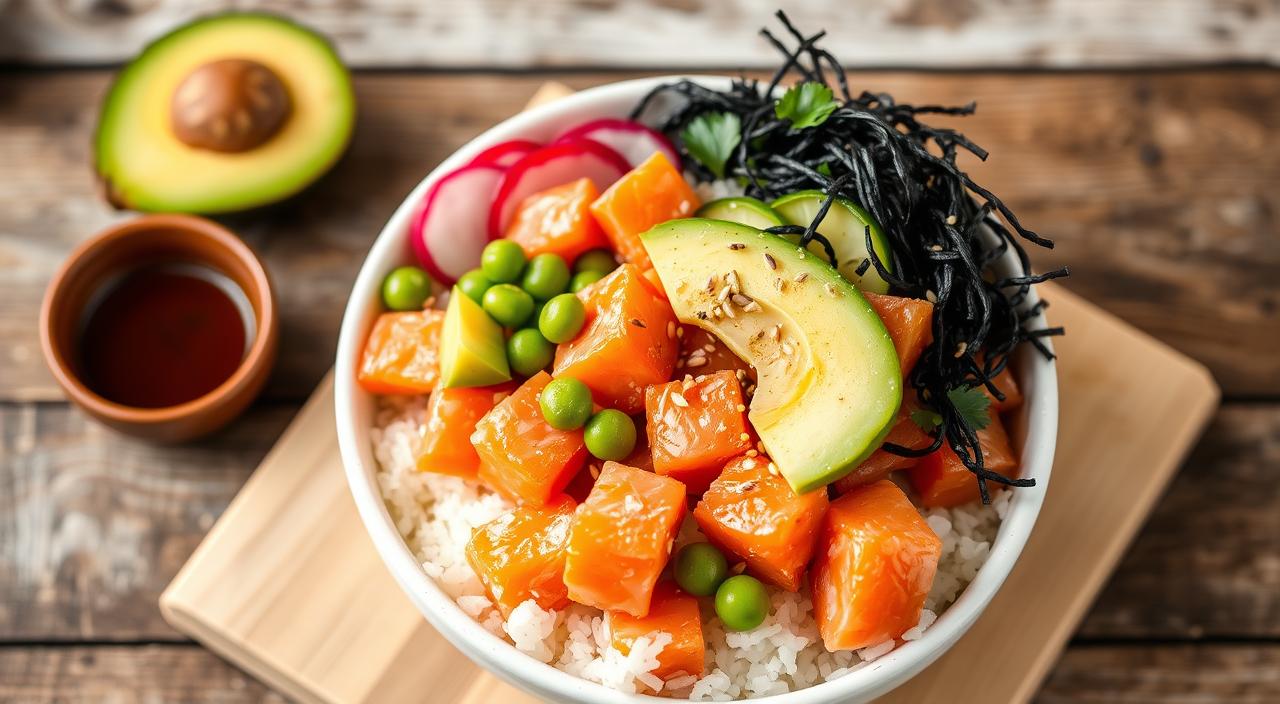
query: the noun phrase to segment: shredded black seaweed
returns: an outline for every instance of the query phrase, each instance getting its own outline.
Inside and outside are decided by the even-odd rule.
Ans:
[[[891,262],[881,262],[866,231],[869,259],[860,263],[859,272],[873,267],[897,294],[934,301],[933,338],[907,381],[922,405],[934,409],[941,418],[930,447],[919,450],[887,443],[882,448],[900,456],[920,457],[948,443],[976,477],[984,504],[990,501],[987,481],[1015,487],[1035,486],[1034,478],[1011,479],[984,467],[977,433],[948,397],[951,390],[985,388],[997,399],[1004,400],[993,379],[1006,368],[1015,349],[1025,341],[1049,359],[1054,357],[1041,338],[1063,334],[1062,328],[1029,328],[1046,305],[1044,301],[1019,311],[1032,285],[1069,274],[1066,268],[1033,275],[1024,242],[1051,249],[1054,242],[1025,227],[998,197],[975,182],[956,165],[961,151],[985,160],[988,153],[956,130],[929,126],[919,119],[924,115],[966,116],[975,113],[976,106],[905,105],[886,93],[851,93],[846,72],[831,54],[817,45],[825,31],[805,37],[780,10],[776,15],[794,45],[790,47],[766,28],[760,32],[785,58],[768,83],[746,78],[735,79],[728,91],[715,91],[686,80],[659,86],[639,103],[633,114],[639,118],[656,97],[675,95],[682,104],[658,126],[689,156],[679,135],[690,122],[706,113],[729,112],[741,118],[741,140],[725,166],[726,178],[736,178],[751,196],[767,201],[797,190],[818,188],[829,195],[809,227],[789,226],[770,228],[770,233],[799,235],[802,245],[817,239],[836,266],[834,249],[816,230],[836,196],[847,197],[869,211],[888,236]],[[780,86],[789,78],[827,85],[842,103],[822,124],[798,130],[774,113]],[[1023,274],[996,280],[990,265],[1012,249]],[[691,157],[685,161],[701,180],[714,180],[714,175]]]

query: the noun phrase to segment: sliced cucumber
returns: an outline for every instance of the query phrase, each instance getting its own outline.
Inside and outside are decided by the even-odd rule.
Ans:
[[[695,217],[727,221],[761,229],[786,224],[782,217],[767,204],[757,199],[749,197],[726,197],[706,203],[695,213]]]
[[[891,273],[892,265],[888,241],[881,227],[867,211],[847,199],[837,197],[818,228],[818,232],[829,240],[836,255],[838,272],[861,289],[877,293],[887,293],[890,285],[880,277],[874,266],[869,266],[860,277],[857,273],[858,268],[868,256],[865,232],[869,226],[873,244],[878,258]],[[771,203],[772,209],[790,224],[808,226],[816,216],[826,196],[819,190],[806,190],[782,196]],[[808,248],[826,258],[825,249],[817,242],[812,242]]]

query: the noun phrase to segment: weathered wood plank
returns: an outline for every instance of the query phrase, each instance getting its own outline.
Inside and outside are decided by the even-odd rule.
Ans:
[[[258,408],[216,437],[191,447],[163,448],[135,442],[105,431],[66,406],[47,404],[0,405],[0,595],[0,642],[30,640],[153,640],[179,637],[161,619],[155,603],[160,593],[294,413],[291,405]],[[1280,461],[1280,404],[1231,404],[1222,410],[1083,626],[1082,635],[1103,638],[1280,637],[1280,487],[1275,480]]]
[[[1088,637],[1161,638],[1239,637],[1280,638],[1280,409],[1273,405],[1230,405],[1223,408],[1153,514],[1081,628],[1080,635]]]
[[[79,646],[0,649],[0,700],[18,702],[112,701],[127,704],[157,701],[230,704],[280,702],[285,700],[207,651],[191,644],[140,646]],[[1269,704],[1280,699],[1280,644],[1207,645],[1079,646],[1068,648],[1036,699],[1037,704],[1121,704],[1231,702],[1235,704]]]
[[[296,409],[289,405],[256,409],[211,439],[185,447],[160,447],[130,440],[115,434],[62,405],[9,405],[0,406],[0,595],[0,641],[27,640],[98,639],[110,640],[182,638],[161,619],[156,599],[281,432]]]
[[[790,4],[791,17],[804,31],[832,30],[826,46],[852,65],[941,67],[982,65],[1067,67],[1180,62],[1275,61],[1279,58],[1280,10],[1273,3],[1232,0],[1155,0],[1136,3],[1104,0],[1046,3],[1035,0],[895,0],[826,1]],[[775,24],[769,14],[775,5],[744,1],[652,0],[645,2],[545,0],[530,5],[509,0],[421,3],[414,0],[367,0],[316,7],[301,0],[235,2],[238,8],[265,8],[290,15],[332,36],[344,57],[355,66],[500,66],[520,68],[574,65],[627,67],[772,66],[775,54],[756,34],[761,25]],[[121,61],[173,25],[230,3],[165,1],[141,3],[100,0],[71,3],[14,0],[0,7],[0,59],[47,63]]]
[[[1076,273],[1067,285],[1211,367],[1228,395],[1280,395],[1280,294],[1273,283],[1280,272],[1280,190],[1280,130],[1280,82],[1272,70],[1233,70],[1069,75],[867,73],[854,75],[855,86],[895,92],[902,100],[961,103],[977,98],[980,114],[958,124],[994,154],[987,163],[969,165],[977,178],[1003,195],[1030,225],[1058,239],[1057,251],[1036,253],[1042,268],[1069,263]],[[277,283],[284,325],[282,357],[267,394],[279,398],[302,398],[330,365],[341,311],[356,269],[381,225],[406,192],[449,151],[518,108],[547,77],[373,74],[356,81],[362,116],[351,151],[332,173],[309,192],[272,210],[228,221],[261,252]],[[69,248],[106,223],[122,217],[99,202],[87,164],[95,107],[109,77],[105,72],[41,73],[9,71],[0,81],[0,163],[22,166],[0,170],[0,372],[0,399],[51,400],[62,398],[41,362],[34,319],[45,283]],[[599,84],[617,76],[575,75],[565,79],[576,88]]]
[[[188,702],[192,704],[284,704],[287,700],[204,649],[190,644],[175,645],[42,647],[0,649],[0,701],[19,703],[110,702],[117,704],[142,704],[152,702]]]
[[[1266,704],[1280,700],[1280,644],[1239,645],[1186,645],[1114,646],[1076,646],[1067,650],[1035,700],[1039,704],[1130,704],[1231,702],[1235,704]]]

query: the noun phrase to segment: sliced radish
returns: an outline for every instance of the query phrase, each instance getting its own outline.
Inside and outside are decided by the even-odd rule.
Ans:
[[[511,167],[501,179],[488,214],[488,232],[491,239],[500,238],[520,205],[527,196],[582,178],[590,178],[600,191],[604,190],[629,170],[630,166],[626,159],[611,148],[591,140],[580,139],[561,141],[531,153]]]
[[[517,140],[502,142],[482,152],[472,160],[471,164],[478,165],[491,165],[503,168],[508,168],[530,153],[540,148],[541,144],[528,140]]]
[[[601,143],[622,155],[633,166],[639,165],[656,151],[662,151],[677,169],[681,169],[681,161],[674,146],[665,135],[642,124],[628,120],[613,118],[604,118],[582,124],[567,131],[557,138],[553,143],[570,140],[587,139]]]
[[[466,272],[478,266],[481,252],[489,240],[487,225],[487,204],[491,202],[505,170],[497,165],[473,163],[451,172],[442,178],[427,192],[410,226],[410,241],[417,258],[432,276],[445,285],[451,284]]]

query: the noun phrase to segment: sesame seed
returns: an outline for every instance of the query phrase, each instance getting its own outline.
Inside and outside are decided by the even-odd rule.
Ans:
[[[770,270],[777,270],[777,263],[773,256],[766,251],[763,255],[766,264]]]
[[[710,353],[715,351],[716,349],[715,345],[710,343],[706,343],[701,349],[706,352]]]
[[[682,328],[677,328],[676,333],[676,337],[679,338],[683,338],[684,336],[684,329]]]
[[[778,324],[769,329],[769,333],[770,338],[776,340],[780,339],[781,332],[782,328],[782,324]]]
[[[717,301],[722,303],[729,299],[732,292],[730,287],[727,285],[720,289],[716,296]]]
[[[736,318],[736,315],[733,311],[733,306],[725,304],[722,308],[723,314],[727,317],[731,319]]]
[[[953,357],[959,358],[964,355],[967,349],[967,342],[961,341],[957,346]]]
[[[598,479],[601,469],[593,463],[589,468],[590,473],[593,479]]]
[[[708,280],[705,287],[708,292],[714,292],[717,286],[717,275],[711,275]]]
[[[937,295],[931,290],[926,290],[926,300],[932,303],[936,304],[938,300]]]
[[[669,321],[667,327],[667,336],[673,340],[676,336],[676,326],[674,321]]]
[[[734,575],[741,574],[745,571],[746,567],[746,562],[740,562],[733,566],[731,569]]]
[[[939,244],[935,244],[930,246],[930,250],[936,252],[944,251],[943,250],[944,248],[940,245]]]
[[[745,493],[754,491],[759,488],[758,482],[751,480],[742,483],[738,487],[738,491],[741,493]],[[756,464],[752,461],[750,466],[746,468],[753,468]],[[743,466],[746,466],[745,461]]]
[[[804,282],[808,277],[808,272],[801,272],[796,275],[793,279],[795,283],[799,284]]]
[[[736,250],[734,251],[745,249],[746,245],[742,243],[735,242],[729,244],[728,247],[731,250]]]
[[[835,285],[829,282],[825,285],[825,289],[832,297],[838,297],[841,295],[839,291]]]
[[[785,291],[786,285],[786,281],[780,278],[775,279],[775,286],[778,291]]]
[[[642,329],[647,328],[647,325],[642,321],[636,318],[630,320],[631,324]]]
[[[739,439],[743,441],[749,441],[750,437],[749,433],[744,432],[739,435]]]
[[[733,294],[730,300],[736,305],[740,307],[744,307],[754,302],[753,299],[741,294]]]
[[[727,281],[733,293],[740,293],[741,291],[740,283],[738,275],[735,270],[731,270],[727,277]]]
[[[736,371],[736,375],[737,377],[740,381],[746,377],[746,374],[744,370],[740,369]]]
[[[957,222],[957,216],[953,214],[946,217],[946,223],[949,225],[955,225]]]
[[[779,475],[779,471],[775,463],[770,462],[767,467],[768,470],[771,475],[777,476]]]
[[[746,456],[753,458],[758,456],[759,452],[755,449],[751,449],[746,452]]]
[[[742,462],[742,466],[747,469],[754,469],[757,465],[756,460],[748,458]]]
[[[793,346],[786,342],[783,342],[781,345],[782,352],[787,356],[791,356],[796,352]]]
[[[695,357],[688,360],[687,365],[690,368],[695,368],[706,365],[708,362],[705,357]]]
[[[679,393],[671,393],[671,399],[672,403],[678,407],[687,408],[689,405],[687,401],[683,395]]]
[[[745,412],[746,408],[747,407],[743,404],[737,404],[736,407],[736,411],[740,413]]]
[[[699,384],[703,383],[705,381],[706,377],[705,375],[701,374],[696,377],[695,377],[694,381]]]
[[[749,313],[753,312],[757,312],[762,309],[760,305],[755,301],[753,300],[743,308],[744,311]]]

